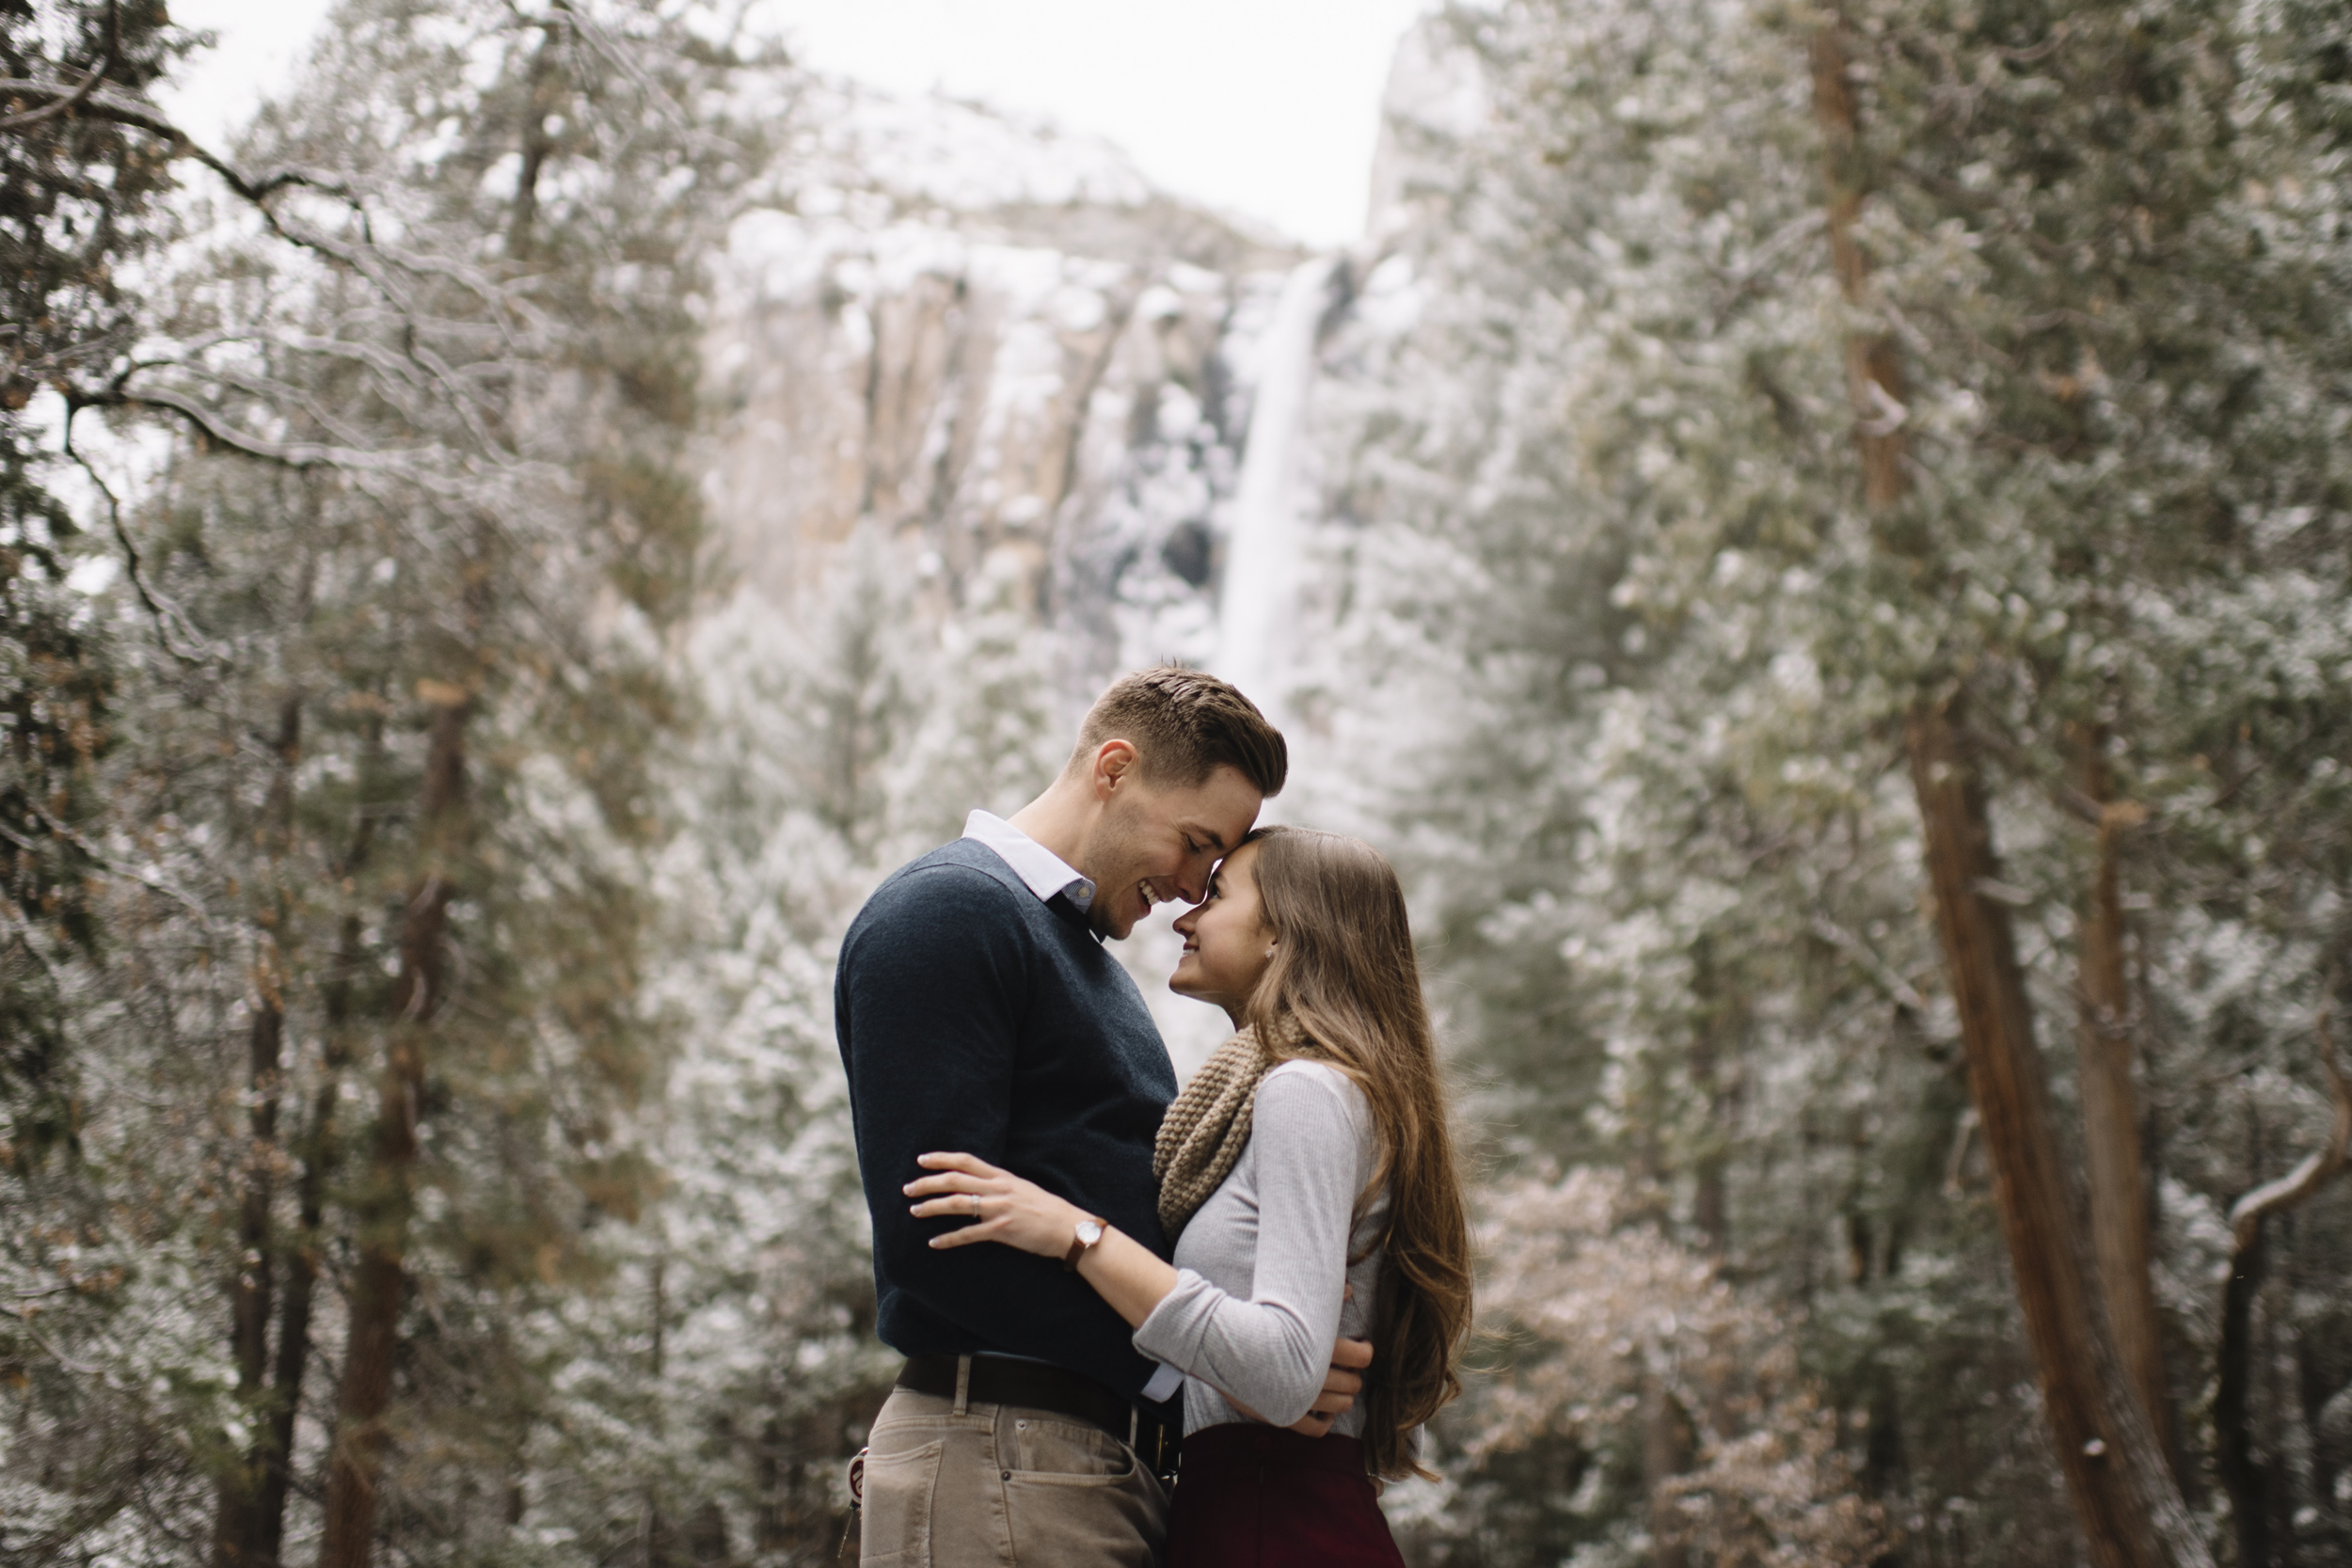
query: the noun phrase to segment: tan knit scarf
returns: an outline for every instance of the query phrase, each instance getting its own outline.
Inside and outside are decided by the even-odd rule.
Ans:
[[[1255,1092],[1279,1060],[1259,1042],[1252,1028],[1246,1027],[1215,1051],[1166,1113],[1155,1140],[1153,1172],[1159,1188],[1158,1212],[1167,1240],[1172,1244],[1195,1212],[1220,1186],[1240,1158],[1250,1135]],[[1283,1042],[1287,1054],[1312,1053],[1312,1046],[1286,1018]]]

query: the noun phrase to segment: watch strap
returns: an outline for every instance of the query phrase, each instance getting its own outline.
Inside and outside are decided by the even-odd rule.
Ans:
[[[1065,1271],[1075,1272],[1085,1254],[1101,1242],[1106,1228],[1103,1220],[1088,1215],[1073,1231],[1073,1239],[1062,1260]],[[1087,1236],[1085,1227],[1090,1224],[1094,1230],[1091,1239]]]

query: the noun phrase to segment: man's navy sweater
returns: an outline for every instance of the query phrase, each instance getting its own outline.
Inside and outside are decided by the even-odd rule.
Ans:
[[[993,1352],[1037,1358],[1085,1374],[1132,1398],[1139,1394],[1155,1365],[1132,1348],[1129,1326],[1080,1277],[1051,1259],[993,1243],[935,1251],[927,1239],[971,1222],[959,1216],[916,1221],[900,1188],[925,1173],[914,1162],[922,1152],[968,1152],[1058,1194],[1166,1257],[1152,1165],[1155,1132],[1177,1087],[1167,1052],[1133,981],[1066,897],[1041,901],[993,849],[961,839],[901,867],[870,897],[845,937],[835,979],[836,1033],[848,1075],[861,1175],[872,1220],[880,1338],[904,1354]]]

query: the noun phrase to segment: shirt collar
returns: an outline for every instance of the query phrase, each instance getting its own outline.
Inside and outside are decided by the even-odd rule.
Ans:
[[[977,841],[997,853],[1041,901],[1048,901],[1057,895],[1065,895],[1082,913],[1089,909],[1096,891],[1095,884],[1038,842],[1009,822],[986,811],[975,810],[968,815],[962,838]]]

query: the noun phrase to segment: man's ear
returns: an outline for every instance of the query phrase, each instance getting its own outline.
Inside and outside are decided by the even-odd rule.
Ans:
[[[1106,799],[1120,781],[1134,776],[1137,754],[1132,742],[1114,737],[1102,743],[1093,758],[1092,778],[1094,792],[1099,799]]]

